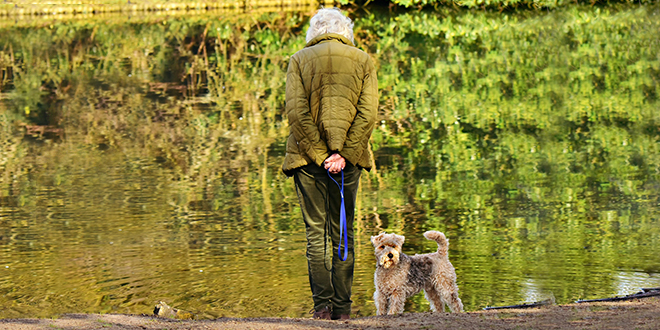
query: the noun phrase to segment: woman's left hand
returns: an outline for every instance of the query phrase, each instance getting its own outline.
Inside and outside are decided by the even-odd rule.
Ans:
[[[340,155],[336,153],[334,154],[333,154],[324,161],[324,165],[325,169],[329,171],[330,173],[335,174],[341,172],[344,168],[346,164],[345,158]]]

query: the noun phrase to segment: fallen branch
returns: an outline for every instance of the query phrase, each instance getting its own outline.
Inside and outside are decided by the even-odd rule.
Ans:
[[[530,303],[521,304],[517,305],[504,306],[490,307],[486,307],[482,309],[486,310],[505,309],[513,309],[530,308],[537,307],[554,304],[554,300],[552,299],[548,299],[542,301]]]
[[[655,296],[660,296],[660,288],[642,288],[640,292],[633,294],[628,295],[621,297],[616,297],[596,299],[586,300],[577,300],[576,303],[600,302],[604,302],[619,301],[650,297]]]

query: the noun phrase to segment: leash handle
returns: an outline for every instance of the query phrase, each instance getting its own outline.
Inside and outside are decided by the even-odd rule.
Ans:
[[[339,187],[340,191],[341,198],[340,215],[340,240],[338,248],[338,255],[341,261],[347,260],[348,254],[348,239],[346,214],[344,198],[344,173],[341,169],[341,176],[342,180],[341,185],[333,178],[329,170],[327,170],[329,176],[332,181]],[[341,252],[342,246],[342,238],[344,242],[344,249],[343,258]]]

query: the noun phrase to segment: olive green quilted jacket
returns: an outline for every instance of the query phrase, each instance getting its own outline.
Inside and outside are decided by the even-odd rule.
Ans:
[[[378,105],[378,91],[376,70],[369,55],[357,48],[346,38],[338,34],[328,33],[319,36],[308,43],[305,48],[294,54],[290,59],[286,83],[286,110],[289,122],[290,134],[287,143],[283,171],[290,175],[292,170],[313,163],[321,167],[326,158],[335,152],[340,154],[350,163],[369,170],[373,161],[369,149],[369,140],[376,121]]]

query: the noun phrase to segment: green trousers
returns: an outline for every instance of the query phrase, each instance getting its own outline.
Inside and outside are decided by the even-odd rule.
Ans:
[[[346,213],[348,240],[348,258],[342,262],[337,253],[337,249],[340,243],[340,211],[341,199],[339,187],[332,181],[324,168],[312,164],[297,169],[294,174],[295,184],[306,228],[308,269],[309,279],[315,310],[319,311],[325,307],[331,307],[333,315],[350,314],[351,306],[351,290],[354,268],[354,244],[353,223],[355,211],[355,204],[361,169],[348,163],[344,170],[344,198]],[[337,174],[332,177],[341,185],[341,174]],[[341,239],[342,248],[341,252],[343,257],[345,245]]]

